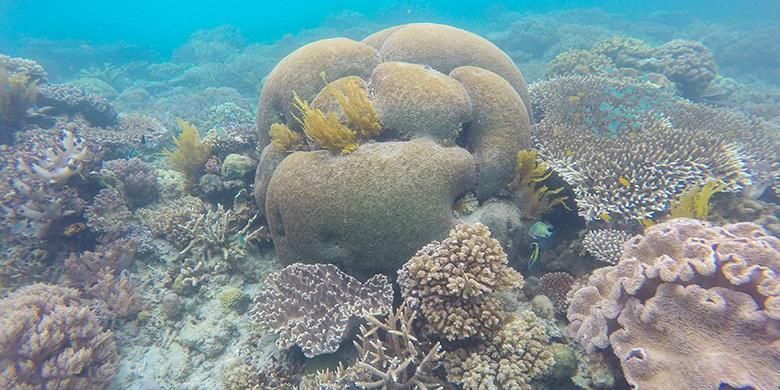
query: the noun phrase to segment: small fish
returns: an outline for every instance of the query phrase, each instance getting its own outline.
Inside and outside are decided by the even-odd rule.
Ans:
[[[567,157],[572,157],[574,155],[574,151],[571,149],[567,149],[564,151],[564,155]]]
[[[610,222],[612,219],[612,217],[606,212],[602,212],[599,216],[601,217],[599,218],[606,222]]]
[[[531,226],[528,232],[529,236],[533,239],[537,240],[538,239],[543,239],[551,237],[553,230],[553,226],[545,222],[539,221]]]
[[[628,179],[623,176],[622,176],[618,179],[618,183],[624,187],[628,188],[630,185],[630,183]]]
[[[534,242],[531,243],[531,248],[532,252],[530,258],[527,268],[529,271],[531,268],[539,258],[539,247],[538,243]]]
[[[576,95],[572,96],[568,96],[570,97],[568,99],[570,103],[575,104],[579,103],[581,101],[581,97]]]

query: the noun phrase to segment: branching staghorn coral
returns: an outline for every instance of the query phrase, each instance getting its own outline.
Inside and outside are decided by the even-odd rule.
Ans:
[[[164,154],[174,169],[184,174],[189,184],[193,185],[197,180],[204,168],[206,162],[211,155],[212,148],[212,144],[202,141],[195,126],[181,119],[177,119],[177,124],[180,130],[180,136],[172,138],[176,148],[172,150],[166,150]]]
[[[542,183],[549,178],[552,172],[544,162],[537,161],[537,152],[533,150],[520,150],[517,155],[513,181],[509,184],[509,188],[515,201],[522,209],[524,218],[533,220],[537,219],[557,205],[566,206],[567,197],[559,194],[564,188],[551,189]]]
[[[588,77],[565,77],[540,83],[533,88],[533,94],[541,119],[532,129],[532,138],[543,159],[568,183],[573,186],[580,215],[588,221],[600,219],[608,221],[614,218],[645,220],[666,209],[673,198],[691,185],[712,180],[721,180],[729,184],[729,190],[736,190],[750,181],[738,145],[724,135],[694,127],[676,127],[664,116],[675,107],[676,101],[644,84],[622,82],[592,76]],[[598,103],[598,96],[611,97],[618,105]],[[580,91],[589,91],[582,97],[576,94]],[[622,104],[628,105],[628,111],[624,110]],[[619,115],[611,115],[617,108]]]
[[[299,112],[300,117],[294,116],[300,124],[307,136],[317,143],[321,147],[332,152],[340,152],[343,154],[349,154],[358,148],[355,132],[340,123],[338,116],[334,112],[324,113],[319,109],[312,109],[307,102],[302,100],[296,93],[294,96],[295,107]]]
[[[307,357],[313,357],[320,354],[335,352],[346,335],[349,326],[354,317],[359,317],[368,314],[379,315],[391,312],[393,291],[388,279],[382,275],[375,275],[364,283],[340,271],[334,264],[305,264],[295,263],[265,277],[265,288],[257,295],[251,317],[261,326],[278,335],[277,346],[282,349],[298,345]]]
[[[522,287],[523,277],[507,265],[507,257],[498,241],[491,237],[487,227],[479,223],[473,226],[462,224],[455,227],[443,242],[435,241],[423,248],[398,271],[398,281],[402,296],[409,307],[420,312],[427,333],[450,340],[473,338],[481,339],[490,337],[497,328],[504,315],[501,305],[494,293]]]
[[[370,314],[365,317],[369,326],[361,325],[357,341],[353,341],[359,355],[353,367],[347,368],[347,377],[353,377],[355,386],[366,389],[402,389],[407,388],[430,389],[443,389],[441,381],[431,372],[438,367],[442,358],[445,354],[438,342],[431,346],[423,343],[415,333],[413,325],[417,312],[412,311],[403,304],[382,320]]]
[[[445,366],[448,380],[459,384],[468,389],[532,389],[531,381],[547,374],[555,363],[549,343],[549,338],[543,325],[533,312],[525,311],[507,319],[493,337],[475,346],[458,349],[445,355]]]
[[[629,384],[640,387],[654,388],[674,380],[685,388],[701,386],[716,387],[722,382],[737,387],[771,388],[780,382],[780,351],[777,331],[780,319],[780,241],[750,222],[719,226],[696,220],[680,218],[653,226],[624,244],[625,252],[617,265],[594,270],[586,285],[573,294],[567,315],[570,322],[570,333],[590,351],[612,347],[620,361]]]

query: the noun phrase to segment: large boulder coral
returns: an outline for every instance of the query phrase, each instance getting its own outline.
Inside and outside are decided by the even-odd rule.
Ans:
[[[351,272],[391,272],[424,243],[442,238],[455,223],[450,209],[456,198],[470,191],[484,201],[502,190],[511,179],[516,152],[529,146],[528,90],[522,75],[509,57],[487,40],[463,30],[437,24],[409,24],[383,30],[359,42],[341,38],[315,42],[295,50],[275,67],[264,85],[258,109],[259,148],[264,150],[257,172],[254,196],[270,224],[277,252],[284,261],[331,262],[344,265]],[[299,137],[308,141],[291,147],[275,141],[273,146],[269,132],[273,124],[277,135],[284,134],[288,140]],[[450,150],[452,155],[442,160],[442,150]],[[335,156],[334,152],[354,155]],[[412,156],[412,149],[422,154]]]
[[[437,238],[445,236],[455,222],[451,207],[459,196],[474,186],[476,176],[473,159],[466,150],[456,147],[442,147],[429,140],[422,139],[407,142],[368,143],[347,156],[335,156],[326,151],[296,152],[285,158],[276,170],[268,186],[266,212],[277,255],[285,263],[298,261],[335,263],[354,273],[393,272],[420,247]]]
[[[586,285],[575,292],[568,310],[571,334],[590,351],[612,347],[619,359],[630,384],[643,388],[662,388],[673,379],[682,388],[717,388],[721,383],[736,387],[772,388],[780,382],[780,335],[777,330],[780,325],[780,279],[777,275],[780,264],[780,241],[752,223],[739,223],[720,227],[696,220],[675,219],[652,227],[624,244],[624,252],[617,265],[596,270]]]

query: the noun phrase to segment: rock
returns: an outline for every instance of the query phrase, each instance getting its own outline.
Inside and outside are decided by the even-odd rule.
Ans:
[[[244,155],[234,153],[226,156],[221,167],[221,174],[224,180],[235,179],[243,179],[251,176],[251,174],[257,166],[257,162],[249,157]]]

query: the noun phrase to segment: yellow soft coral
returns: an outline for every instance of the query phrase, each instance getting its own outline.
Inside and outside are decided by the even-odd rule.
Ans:
[[[515,175],[509,187],[513,194],[513,198],[515,198],[524,212],[524,217],[531,219],[536,219],[550,210],[557,205],[562,205],[568,209],[565,203],[567,197],[562,195],[558,195],[563,189],[563,187],[552,189],[541,183],[550,177],[552,173],[544,162],[537,162],[537,151],[528,149],[519,151],[516,160]]]
[[[272,143],[279,148],[286,151],[292,151],[300,149],[302,145],[302,139],[300,135],[290,129],[285,124],[275,123],[271,125],[269,132],[270,138]]]
[[[703,220],[707,219],[711,208],[709,203],[713,194],[727,189],[729,185],[721,181],[711,180],[704,184],[692,185],[673,202],[670,208],[670,216],[673,218],[693,218]]]
[[[21,74],[10,74],[5,67],[0,67],[0,126],[17,124],[24,119],[28,109],[32,107],[35,102],[37,93],[37,82],[30,82],[28,76]]]
[[[362,86],[359,78],[355,77],[344,78],[342,83],[336,88],[333,83],[328,83],[325,88],[337,101],[345,115],[350,127],[357,130],[360,135],[367,138],[377,136],[382,130],[376,111],[369,100],[366,92]]]
[[[355,132],[344,126],[340,122],[336,114],[332,113],[325,114],[321,110],[312,108],[296,94],[294,94],[294,104],[302,117],[293,116],[300,123],[306,135],[317,143],[321,147],[330,151],[335,152],[339,151],[343,154],[349,154],[358,148]]]
[[[166,150],[164,154],[173,168],[185,175],[189,185],[193,185],[197,180],[211,154],[212,148],[212,144],[206,142],[202,142],[196,127],[190,123],[181,119],[177,119],[177,124],[181,132],[178,137],[174,136],[173,140],[175,147],[173,150]]]

